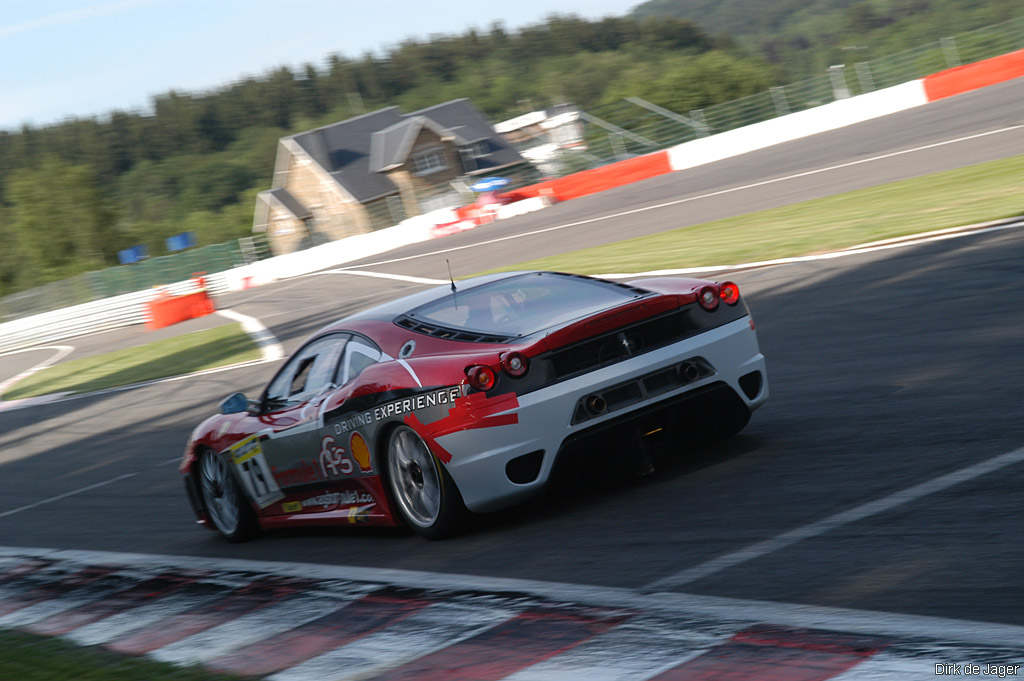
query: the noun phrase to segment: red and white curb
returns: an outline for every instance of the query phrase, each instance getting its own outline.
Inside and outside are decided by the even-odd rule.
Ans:
[[[13,628],[179,664],[200,664],[209,669],[281,681],[364,679],[567,681],[667,681],[729,679],[780,681],[926,679],[977,666],[976,676],[1024,676],[1024,627],[697,596],[675,593],[642,594],[631,590],[354,567],[0,547],[0,628]]]

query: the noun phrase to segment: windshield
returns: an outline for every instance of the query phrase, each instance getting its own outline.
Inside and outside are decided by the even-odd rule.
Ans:
[[[645,295],[641,289],[599,280],[570,275],[546,272],[518,275],[461,291],[415,309],[407,315],[414,319],[452,328],[489,334],[524,336],[613,307]]]

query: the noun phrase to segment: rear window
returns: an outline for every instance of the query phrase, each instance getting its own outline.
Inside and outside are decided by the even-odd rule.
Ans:
[[[518,275],[461,291],[415,309],[407,315],[415,320],[451,328],[487,334],[524,336],[619,305],[647,294],[643,289],[604,281],[558,273],[542,272]]]

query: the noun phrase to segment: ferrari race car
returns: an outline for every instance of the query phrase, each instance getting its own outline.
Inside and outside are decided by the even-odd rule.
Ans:
[[[494,511],[526,500],[546,486],[557,463],[605,461],[625,472],[650,470],[650,450],[660,443],[684,443],[701,429],[727,436],[743,428],[768,395],[767,375],[750,314],[735,284],[676,278],[653,278],[624,283],[556,272],[519,272],[485,276],[426,290],[349,316],[315,333],[289,358],[255,401],[237,392],[221,402],[221,412],[202,423],[191,435],[181,469],[198,522],[237,542],[262,529],[329,524],[407,525],[427,538],[441,538],[456,532],[467,513]],[[611,456],[593,458],[611,448]]]

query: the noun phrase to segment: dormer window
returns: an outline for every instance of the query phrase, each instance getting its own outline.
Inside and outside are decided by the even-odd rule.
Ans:
[[[450,167],[447,156],[443,148],[437,147],[418,152],[412,155],[411,160],[413,174],[419,176],[431,174],[446,169]]]
[[[467,157],[474,158],[478,158],[486,155],[490,153],[490,146],[488,140],[482,140],[473,143],[463,148],[463,152]]]

